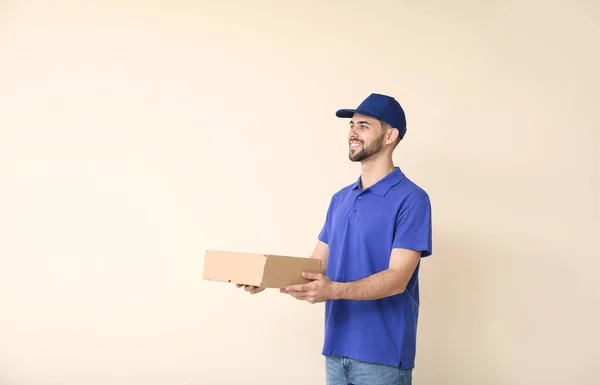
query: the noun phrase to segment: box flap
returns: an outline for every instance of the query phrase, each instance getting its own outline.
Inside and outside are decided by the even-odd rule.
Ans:
[[[293,257],[267,254],[263,277],[262,286],[272,288],[282,288],[294,284],[301,284],[311,282],[302,276],[302,272],[321,273],[321,260],[312,258]]]

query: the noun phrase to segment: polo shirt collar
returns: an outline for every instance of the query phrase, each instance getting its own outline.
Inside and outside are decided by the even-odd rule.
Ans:
[[[395,169],[373,185],[366,190],[370,190],[376,194],[381,196],[385,196],[390,189],[404,179],[405,176],[399,167],[395,167]],[[359,177],[357,181],[352,185],[352,190],[361,190],[361,177]]]

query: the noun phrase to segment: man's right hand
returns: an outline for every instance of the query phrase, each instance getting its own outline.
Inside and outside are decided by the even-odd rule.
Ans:
[[[244,287],[245,291],[249,292],[251,294],[255,294],[259,293],[265,289],[264,287],[259,287],[248,285],[246,285],[236,284],[236,287],[239,288]]]

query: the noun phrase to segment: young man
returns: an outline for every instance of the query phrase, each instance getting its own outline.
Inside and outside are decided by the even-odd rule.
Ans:
[[[341,109],[335,114],[341,118],[350,118],[349,140],[349,160],[361,163],[361,174],[357,181],[333,194],[312,258],[321,258],[324,268],[323,274],[304,274],[310,283],[290,286],[280,291],[310,303],[325,302],[325,339],[322,352],[326,357],[326,377],[328,385],[369,384],[387,385],[411,384],[416,352],[416,337],[419,302],[418,273],[421,259],[432,254],[431,206],[428,194],[408,178],[393,164],[392,153],[406,133],[405,113],[399,103],[393,97],[372,93],[355,109]],[[263,288],[245,287],[252,293],[260,292]]]

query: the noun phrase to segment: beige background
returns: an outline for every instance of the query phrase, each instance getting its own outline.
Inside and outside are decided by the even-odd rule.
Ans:
[[[434,210],[434,255],[422,265],[422,305],[415,384],[599,384],[600,373],[598,252],[600,183],[598,176],[600,60],[600,6],[597,2],[365,1],[109,2],[3,0],[0,4],[0,379],[2,385],[67,385],[324,384],[322,345],[323,306],[298,302],[273,290],[253,297],[229,285],[201,281],[203,253],[206,248],[310,255],[332,192],[356,179],[360,167],[347,161],[347,121],[334,118],[336,108],[356,106],[370,91],[394,94],[407,110],[408,135],[394,157],[399,166],[430,193]]]

